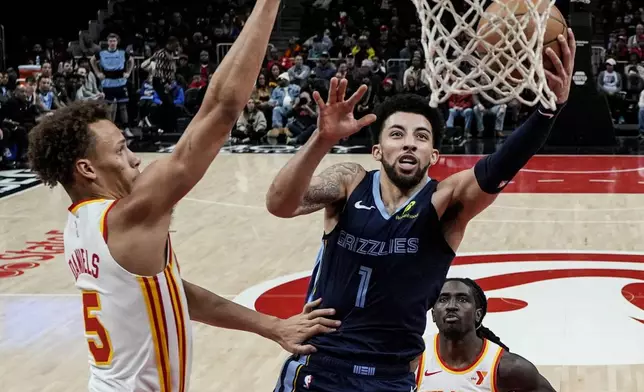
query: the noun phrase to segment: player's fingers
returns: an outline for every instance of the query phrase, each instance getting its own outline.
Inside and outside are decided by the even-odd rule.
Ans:
[[[318,324],[309,329],[307,339],[314,335],[329,333],[337,331],[335,330],[337,329],[333,328],[321,325],[322,324]]]
[[[553,49],[549,48],[546,49],[546,54],[550,59],[555,69],[558,76],[565,76],[565,71],[562,64],[561,60],[554,51]]]
[[[319,298],[315,300],[307,303],[305,304],[303,309],[303,313],[307,314],[312,312],[314,308],[315,308],[321,304],[322,298]]]
[[[337,101],[337,97],[338,79],[335,77],[333,77],[330,82],[329,92],[328,97],[328,104],[331,105],[335,104]]]
[[[563,86],[563,81],[561,78],[550,71],[548,70],[544,70],[547,78],[550,82],[559,86]]]
[[[358,120],[358,123],[361,129],[371,124],[376,121],[377,117],[375,114],[368,114]]]
[[[310,345],[297,345],[293,347],[292,352],[294,354],[302,355],[306,355],[311,354],[317,352],[317,350],[314,346]]]
[[[570,52],[570,61],[569,68],[568,68],[570,75],[573,72],[576,52],[576,41],[572,28],[568,28],[568,45]]]
[[[347,79],[343,79],[339,81],[339,86],[337,94],[337,101],[340,102],[344,102],[347,88],[348,84],[348,80]]]
[[[368,89],[369,88],[365,85],[361,85],[355,93],[351,96],[347,102],[351,107],[355,107],[362,98]]]
[[[326,108],[326,104],[318,91],[314,91],[313,94],[313,98],[318,106],[318,107],[320,110],[324,110]]]
[[[324,309],[318,309],[314,310],[310,309],[310,313],[308,313],[309,319],[312,320],[316,318],[317,317],[321,317],[330,316],[335,314],[335,309],[330,308],[326,308]]]
[[[340,326],[341,322],[338,320],[329,319],[324,317],[318,317],[316,318],[311,320],[313,325],[319,324],[325,326],[332,328],[336,328]]]
[[[568,40],[562,35],[557,36],[562,53],[562,62],[563,68],[562,66],[563,71],[567,74],[570,68],[571,60],[571,53]]]

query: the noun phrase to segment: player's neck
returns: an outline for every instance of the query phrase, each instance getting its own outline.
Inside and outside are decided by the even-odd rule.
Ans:
[[[65,188],[73,204],[74,203],[78,203],[84,201],[96,199],[118,199],[119,197],[103,189],[99,189],[94,187],[84,188],[80,189],[76,188]]]
[[[449,339],[439,333],[439,342],[438,353],[442,361],[447,365],[456,369],[464,369],[471,366],[482,350],[483,344],[483,340],[476,335],[476,333],[469,333],[461,339]]]
[[[421,181],[415,186],[409,189],[402,189],[397,186],[385,175],[380,175],[380,195],[383,202],[387,209],[395,210],[408,200],[413,195],[420,189],[426,185],[426,181]]]

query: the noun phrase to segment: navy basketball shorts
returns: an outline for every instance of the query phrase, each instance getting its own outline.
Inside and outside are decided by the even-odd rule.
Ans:
[[[105,101],[109,103],[124,103],[129,101],[127,85],[117,87],[104,87],[103,92],[105,96]]]
[[[371,367],[340,360],[319,354],[303,356],[294,355],[287,359],[282,369],[277,383],[274,392],[310,391],[315,392],[411,392],[416,391],[415,374],[409,370],[409,366],[389,367]]]

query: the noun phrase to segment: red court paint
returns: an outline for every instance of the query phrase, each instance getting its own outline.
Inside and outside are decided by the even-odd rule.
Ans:
[[[563,156],[544,155],[532,158],[524,168],[503,191],[509,193],[644,193],[644,156]],[[456,156],[442,156],[438,164],[429,170],[430,177],[440,180],[454,173],[471,168],[482,156],[458,155]]]

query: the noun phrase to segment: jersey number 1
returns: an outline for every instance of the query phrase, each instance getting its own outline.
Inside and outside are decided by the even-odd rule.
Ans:
[[[100,299],[97,292],[83,291],[82,297],[84,316],[84,322],[89,350],[93,357],[96,365],[103,366],[110,365],[112,360],[113,353],[110,338],[108,333],[97,317],[93,313],[101,310]]]
[[[359,270],[360,282],[355,303],[355,306],[359,308],[364,308],[370,279],[372,272],[372,268],[361,266]]]

